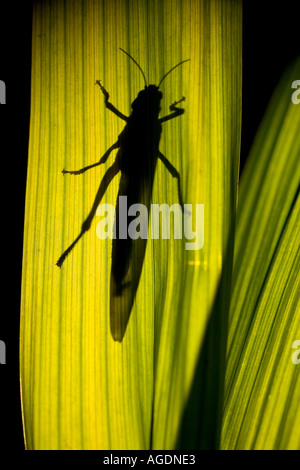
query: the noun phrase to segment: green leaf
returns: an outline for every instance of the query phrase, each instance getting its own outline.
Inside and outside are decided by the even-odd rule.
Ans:
[[[58,0],[35,3],[33,17],[31,121],[26,199],[21,311],[20,366],[23,418],[26,447],[30,449],[170,449],[175,447],[201,347],[216,295],[228,248],[232,260],[233,239],[228,238],[235,214],[241,123],[241,2],[196,0],[189,2],[183,0],[64,2]],[[121,342],[113,340],[110,331],[110,280],[112,240],[99,240],[96,234],[97,218],[69,255],[60,270],[55,264],[62,253],[78,235],[92,205],[101,180],[115,158],[115,151],[106,163],[80,175],[62,175],[62,169],[78,169],[96,162],[117,139],[124,126],[123,122],[105,108],[103,94],[95,82],[99,79],[110,95],[110,100],[123,114],[130,115],[130,105],[144,85],[141,73],[128,57],[119,51],[120,46],[142,66],[149,83],[157,83],[175,65],[183,60],[191,60],[172,72],[161,85],[163,96],[160,116],[168,115],[171,104],[185,96],[183,116],[164,122],[160,150],[180,172],[183,202],[193,205],[193,221],[195,230],[195,204],[204,204],[204,247],[199,251],[186,250],[186,239],[169,239],[148,240],[141,278],[125,335]],[[178,202],[177,182],[159,160],[156,171],[152,203],[171,205]],[[224,352],[230,291],[224,283],[220,296],[226,300],[220,310],[224,324],[218,329],[223,343],[216,399],[220,410],[224,372]],[[115,205],[120,175],[114,178],[101,202]],[[220,411],[210,421],[216,424],[211,440],[217,442]]]
[[[276,90],[257,135],[242,178],[239,197],[233,277],[233,287],[230,314],[226,379],[225,408],[222,435],[222,449],[300,449],[300,368],[292,362],[292,344],[300,336],[300,202],[299,193],[300,171],[299,161],[300,153],[300,108],[291,102],[292,82],[300,76],[300,58],[288,70]]]

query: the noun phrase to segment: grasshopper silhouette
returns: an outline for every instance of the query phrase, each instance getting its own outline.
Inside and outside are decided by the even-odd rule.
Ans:
[[[63,174],[79,175],[92,168],[105,163],[113,150],[118,149],[115,161],[107,171],[101,182],[90,213],[82,225],[80,234],[61,256],[56,264],[61,267],[66,257],[86,231],[88,231],[99,204],[108,186],[114,177],[121,171],[120,181],[115,214],[115,234],[119,234],[119,196],[127,196],[128,207],[137,203],[142,203],[149,209],[151,199],[155,170],[158,158],[162,161],[171,175],[177,179],[179,202],[183,211],[183,204],[180,187],[180,174],[159,150],[159,144],[162,128],[161,124],[184,113],[184,109],[178,108],[177,105],[186,99],[184,97],[169,106],[171,114],[159,119],[160,104],[162,97],[159,87],[168,74],[188,60],[180,62],[164,75],[158,85],[148,85],[143,71],[137,62],[125,51],[121,49],[139,68],[145,81],[145,88],[141,91],[131,105],[133,111],[129,117],[125,116],[109,102],[109,95],[98,79],[95,84],[99,85],[104,96],[105,106],[120,118],[126,122],[126,126],[118,137],[117,141],[109,148],[98,162],[75,171],[63,170]],[[119,342],[123,339],[138,286],[144,259],[147,239],[139,238],[133,241],[129,236],[125,238],[114,238],[112,244],[112,261],[110,287],[110,326],[113,339]],[[134,217],[127,216],[128,226]]]

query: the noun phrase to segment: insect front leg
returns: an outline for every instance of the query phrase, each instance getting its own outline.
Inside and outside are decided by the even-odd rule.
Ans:
[[[100,80],[97,80],[95,84],[99,85],[100,88],[104,96],[105,105],[107,109],[109,109],[120,118],[127,122],[129,118],[122,113],[113,105],[108,101],[109,99],[109,94],[106,90],[101,84]]]
[[[95,163],[82,168],[78,170],[67,170],[63,169],[62,172],[64,174],[68,173],[69,174],[77,175],[81,174],[90,169],[97,166],[102,164],[106,162],[112,150],[116,149],[120,147],[120,143],[118,138],[118,141],[113,144],[105,153],[98,162]]]
[[[182,108],[178,108],[177,105],[186,99],[183,97],[178,101],[176,101],[170,105],[169,110],[174,112],[166,116],[159,119],[159,121],[160,123],[165,122],[167,121],[183,114],[185,110]]]

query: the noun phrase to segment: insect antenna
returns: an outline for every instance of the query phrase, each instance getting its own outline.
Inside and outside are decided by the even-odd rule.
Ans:
[[[145,75],[142,69],[138,63],[136,61],[131,55],[121,48],[118,48],[127,55],[137,66],[141,72],[143,76],[145,83],[145,88],[147,87],[147,83]]]
[[[159,83],[158,87],[159,89],[159,87],[162,82],[166,77],[169,74],[176,68],[186,62],[190,60],[191,59],[188,59],[184,60],[179,63],[170,69],[162,78]]]

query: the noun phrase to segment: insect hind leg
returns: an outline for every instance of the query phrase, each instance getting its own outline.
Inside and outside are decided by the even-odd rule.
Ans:
[[[119,165],[117,159],[113,164],[107,171],[104,176],[101,182],[97,193],[91,210],[88,216],[82,225],[80,234],[78,236],[73,242],[63,253],[58,260],[56,264],[60,268],[68,255],[86,231],[88,231],[95,214],[98,206],[108,186],[114,177],[119,171]]]

